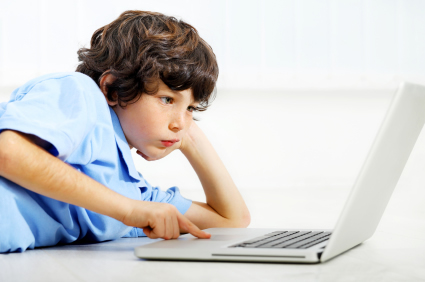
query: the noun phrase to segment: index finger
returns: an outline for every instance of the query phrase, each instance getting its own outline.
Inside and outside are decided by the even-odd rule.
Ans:
[[[181,228],[185,231],[191,234],[196,237],[200,238],[201,239],[209,239],[211,236],[212,235],[208,233],[199,229],[199,228],[188,219],[181,214],[178,214],[177,217],[178,223]]]

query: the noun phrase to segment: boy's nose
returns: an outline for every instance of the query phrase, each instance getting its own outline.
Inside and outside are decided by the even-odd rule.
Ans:
[[[173,117],[172,121],[169,126],[169,129],[175,132],[181,131],[184,127],[185,120],[184,118],[184,114],[177,114]]]

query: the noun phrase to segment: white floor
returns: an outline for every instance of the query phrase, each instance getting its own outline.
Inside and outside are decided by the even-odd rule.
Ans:
[[[220,92],[211,109],[200,115],[200,124],[215,146],[245,198],[252,214],[252,227],[303,228],[332,228],[336,220],[379,126],[392,95],[392,91],[342,91],[287,91],[279,93],[267,92]],[[131,280],[160,281],[282,281],[286,278],[290,281],[425,281],[425,150],[425,136],[423,132],[418,140],[375,235],[358,247],[324,264],[311,265],[278,264],[145,261],[137,259],[132,252],[134,247],[147,242],[147,238],[125,239],[91,245],[77,245],[40,249],[18,254],[0,255],[0,281],[126,281]],[[149,163],[136,156],[135,161],[140,172],[153,184],[166,188],[177,185],[186,197],[197,200],[204,200],[200,185],[190,166],[180,153],[176,152],[163,160]]]
[[[425,193],[407,185],[397,189],[377,230],[373,237],[357,247],[323,264],[306,265],[290,264],[205,262],[146,261],[136,258],[133,254],[134,247],[150,242],[150,238],[128,238],[97,244],[60,246],[4,255],[0,255],[0,281],[194,281],[319,281],[327,282],[334,281],[425,281],[425,211],[418,198],[424,199]],[[274,226],[282,228],[297,227],[332,227],[346,195],[336,189],[323,187],[313,189],[296,187],[292,189],[270,190],[274,200],[258,195],[257,191],[245,189],[244,194],[251,208],[253,219],[252,227]]]

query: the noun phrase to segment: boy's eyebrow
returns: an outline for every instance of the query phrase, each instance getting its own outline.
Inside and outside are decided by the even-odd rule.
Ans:
[[[158,91],[158,93],[164,91],[166,92],[169,91],[172,93],[177,95],[182,96],[182,95],[178,90],[168,89],[158,89],[157,93]]]
[[[176,90],[173,90],[169,89],[171,90],[173,94],[178,94],[176,95],[182,96],[183,94]]]

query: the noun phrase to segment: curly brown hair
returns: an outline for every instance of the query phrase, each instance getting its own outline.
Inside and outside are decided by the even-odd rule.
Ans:
[[[82,48],[77,51],[79,64],[76,70],[89,76],[99,85],[102,76],[109,73],[116,77],[115,81],[107,86],[108,90],[107,96],[110,101],[118,101],[119,105],[123,107],[129,103],[136,102],[144,92],[151,95],[156,93],[158,89],[158,79],[162,80],[171,90],[181,91],[191,88],[195,101],[200,103],[198,110],[205,110],[214,96],[216,81],[218,77],[218,67],[216,59],[211,47],[201,38],[194,27],[181,20],[158,13],[142,11],[131,10],[124,12],[113,22],[96,30],[91,39],[90,48]]]

